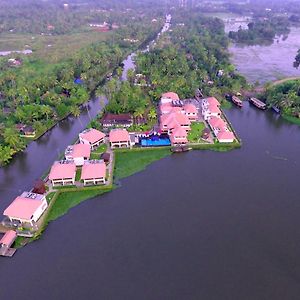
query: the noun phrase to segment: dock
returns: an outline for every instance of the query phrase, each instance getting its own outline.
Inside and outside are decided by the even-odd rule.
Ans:
[[[0,256],[8,257],[12,257],[15,253],[17,249],[13,248],[8,248],[1,250],[0,251]]]
[[[251,97],[249,100],[250,104],[251,103],[258,108],[264,110],[268,107],[267,106],[265,103],[258,99],[257,98]]]

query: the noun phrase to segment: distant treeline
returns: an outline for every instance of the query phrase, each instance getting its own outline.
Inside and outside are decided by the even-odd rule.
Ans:
[[[278,35],[287,35],[290,31],[289,26],[290,28],[290,23],[287,17],[273,17],[271,18],[266,18],[254,20],[254,21],[249,23],[247,29],[243,29],[241,28],[237,31],[229,31],[229,37],[235,41],[241,43],[246,43],[250,44],[259,43],[266,41],[272,41]]]

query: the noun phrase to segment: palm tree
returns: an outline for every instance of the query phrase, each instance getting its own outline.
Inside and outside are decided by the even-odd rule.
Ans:
[[[72,106],[70,109],[71,114],[75,117],[79,117],[80,115],[80,110],[78,106]]]
[[[155,109],[153,108],[151,108],[148,114],[149,121],[150,120],[155,120],[157,118],[157,114]]]
[[[7,163],[12,157],[12,155],[16,152],[8,146],[1,146],[0,144],[0,165],[3,165]]]
[[[4,140],[6,144],[7,144],[15,150],[21,150],[24,146],[24,145],[17,132],[16,129],[12,128],[6,128],[3,134]]]

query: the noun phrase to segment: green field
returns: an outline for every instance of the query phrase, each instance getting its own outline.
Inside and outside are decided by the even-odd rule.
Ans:
[[[104,32],[86,31],[77,33],[61,35],[51,35],[53,36],[43,35],[22,34],[10,33],[0,34],[0,51],[19,50],[30,49],[34,52],[29,56],[51,63],[56,63],[75,54],[78,50],[95,42],[99,42],[104,40],[112,34],[109,32]]]
[[[133,174],[143,170],[149,165],[155,161],[163,158],[171,154],[169,148],[163,148],[155,149],[143,149],[135,151],[131,150],[125,151],[116,151],[115,153],[116,159],[114,176],[118,179],[124,178],[133,175]]]

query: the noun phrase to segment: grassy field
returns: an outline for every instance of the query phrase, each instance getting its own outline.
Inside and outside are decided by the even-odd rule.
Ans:
[[[65,35],[55,35],[51,36],[45,35],[38,35],[22,34],[10,33],[0,34],[0,51],[17,50],[30,49],[34,52],[29,56],[51,63],[56,63],[71,56],[80,49],[92,43],[105,40],[112,33],[106,32],[85,31],[87,32],[83,32]]]
[[[111,190],[111,188],[110,188],[106,190],[104,189],[88,189],[79,191],[61,192],[58,196],[47,217],[46,224],[51,221],[52,221],[65,214],[73,207],[88,199],[92,198],[96,196],[101,195]]]
[[[283,114],[282,113],[282,117],[286,120],[292,123],[300,126],[300,119],[295,117]]]
[[[201,136],[203,129],[205,128],[205,124],[202,122],[193,122],[191,125],[191,129],[189,133],[188,134],[188,141],[191,142],[198,142]]]
[[[115,167],[114,176],[119,179],[127,177],[145,169],[149,165],[155,161],[163,158],[171,154],[169,148],[162,148],[158,149],[144,149],[136,151],[131,150],[125,151],[115,151],[116,160]]]

